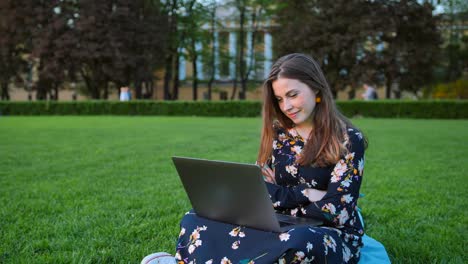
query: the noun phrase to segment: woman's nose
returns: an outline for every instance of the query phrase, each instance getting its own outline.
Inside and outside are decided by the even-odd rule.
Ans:
[[[283,111],[285,111],[285,112],[291,109],[292,107],[291,102],[290,104],[289,100],[283,100]]]

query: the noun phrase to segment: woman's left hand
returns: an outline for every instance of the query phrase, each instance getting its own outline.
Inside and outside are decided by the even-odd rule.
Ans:
[[[273,170],[270,168],[266,166],[262,168],[262,172],[265,181],[274,184],[276,184],[274,168]]]

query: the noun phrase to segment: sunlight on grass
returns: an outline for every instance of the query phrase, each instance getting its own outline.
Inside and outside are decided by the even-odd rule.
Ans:
[[[157,251],[165,251],[173,253],[178,232],[178,220],[191,207],[169,157],[175,155],[253,163],[256,157],[260,126],[260,118],[117,117],[0,117],[0,124],[0,262],[66,263],[98,262],[137,263],[144,255]],[[370,144],[366,157],[366,171],[362,189],[365,196],[360,202],[367,225],[367,233],[385,245],[394,263],[466,263],[467,231],[466,158],[468,154],[468,120],[440,120],[356,119],[355,123],[367,134]]]

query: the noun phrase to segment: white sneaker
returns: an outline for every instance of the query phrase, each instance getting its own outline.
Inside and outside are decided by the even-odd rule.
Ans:
[[[154,253],[147,256],[141,261],[141,264],[175,264],[177,263],[174,257],[168,253],[164,252],[157,252],[159,253]]]

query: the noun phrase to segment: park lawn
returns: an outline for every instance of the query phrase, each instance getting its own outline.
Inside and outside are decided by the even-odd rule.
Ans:
[[[170,159],[174,155],[189,156],[251,163],[255,161],[260,127],[260,118],[145,117],[0,117],[0,263],[137,263],[147,254],[158,251],[174,252],[178,231],[178,222],[190,205]],[[467,263],[467,192],[468,120],[412,120],[390,119],[355,119],[354,123],[365,132],[369,139],[364,180],[361,191],[366,195],[360,202],[366,223],[366,233],[385,244],[393,263]]]

